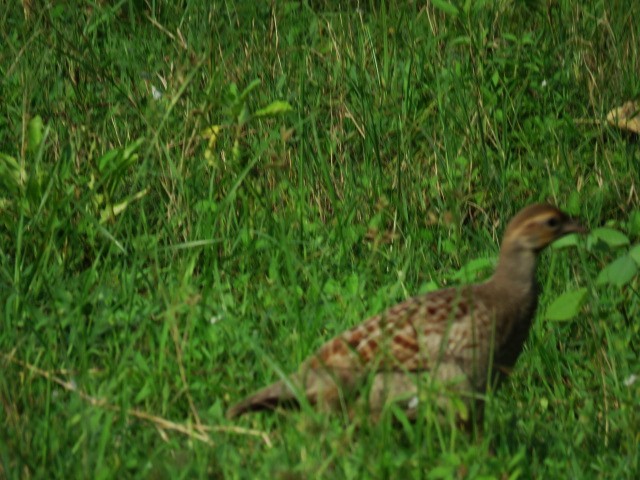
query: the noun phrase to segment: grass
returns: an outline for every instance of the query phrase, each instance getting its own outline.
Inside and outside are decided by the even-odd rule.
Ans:
[[[43,2],[12,2],[1,14],[0,95],[4,112],[0,119],[0,476],[8,478],[92,477],[99,478],[637,478],[639,472],[640,388],[638,274],[623,281],[598,282],[602,270],[631,247],[592,235],[573,248],[545,252],[538,272],[545,291],[528,345],[508,383],[489,395],[483,435],[471,435],[426,419],[415,425],[352,423],[306,411],[284,415],[259,414],[228,423],[223,414],[230,403],[287,372],[331,336],[409,295],[461,281],[457,272],[472,260],[495,257],[506,220],[521,207],[535,201],[552,201],[594,228],[611,227],[635,244],[640,236],[640,157],[637,137],[607,126],[606,112],[639,95],[639,5],[635,2],[363,2],[141,2]],[[544,314],[559,294],[583,287],[589,292],[567,321],[549,321]]]

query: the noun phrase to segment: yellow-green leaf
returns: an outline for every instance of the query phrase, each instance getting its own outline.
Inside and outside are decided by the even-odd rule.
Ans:
[[[28,148],[29,151],[33,152],[37,151],[40,146],[42,142],[43,134],[43,123],[42,119],[38,114],[29,121],[27,134]]]
[[[280,115],[288,112],[292,110],[291,106],[288,102],[284,101],[274,101],[269,105],[261,109],[257,110],[254,114],[255,117],[267,117]]]

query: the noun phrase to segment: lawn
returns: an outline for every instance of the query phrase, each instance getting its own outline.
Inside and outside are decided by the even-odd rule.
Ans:
[[[0,478],[497,478],[638,478],[640,474],[640,200],[639,135],[606,122],[607,113],[640,95],[640,1],[335,1],[102,1],[22,0],[0,8],[0,420]],[[485,418],[473,433],[430,415],[415,424],[399,421],[391,413],[378,423],[302,411],[254,414],[229,422],[224,414],[230,404],[290,371],[326,340],[391,305],[418,293],[488,277],[508,219],[526,204],[548,200],[582,221],[592,232],[543,253],[537,274],[544,291],[531,335],[511,377],[499,390],[487,392]]]

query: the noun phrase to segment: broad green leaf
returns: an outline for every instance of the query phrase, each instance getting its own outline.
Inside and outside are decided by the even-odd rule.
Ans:
[[[456,17],[459,15],[459,11],[457,7],[451,3],[444,0],[432,0],[432,5],[446,14]]]
[[[587,290],[586,288],[581,288],[579,289],[566,292],[557,298],[549,307],[546,313],[546,319],[554,321],[563,321],[570,320],[578,314],[583,303]]]
[[[628,237],[621,232],[617,230],[606,227],[594,229],[591,233],[592,236],[602,241],[611,247],[618,247],[622,246],[629,245],[629,241]]]
[[[39,147],[42,142],[43,134],[43,123],[42,119],[38,114],[29,121],[28,128],[27,136],[28,144],[28,151],[35,152]]]
[[[489,269],[494,267],[496,263],[496,258],[478,258],[470,261],[458,271],[452,275],[452,279],[456,280],[469,281],[475,279],[478,272]]]
[[[572,234],[561,238],[556,241],[552,244],[552,248],[558,250],[556,249],[561,249],[569,247],[576,246],[578,242],[578,235]]]
[[[291,106],[288,102],[284,101],[274,101],[269,105],[261,109],[257,110],[254,114],[255,117],[267,117],[280,115],[288,112],[292,110]]]
[[[625,254],[609,264],[601,271],[596,280],[597,285],[608,284],[621,287],[629,283],[638,272],[638,266],[629,254]]]
[[[629,252],[629,256],[635,261],[638,266],[640,266],[640,244],[638,244],[631,248]]]

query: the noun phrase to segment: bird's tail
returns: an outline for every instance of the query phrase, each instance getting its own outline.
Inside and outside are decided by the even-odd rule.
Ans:
[[[273,410],[279,406],[288,406],[286,407],[298,406],[298,402],[294,393],[289,386],[282,381],[278,381],[262,389],[231,407],[226,414],[227,419],[233,419],[248,412],[264,410]]]

